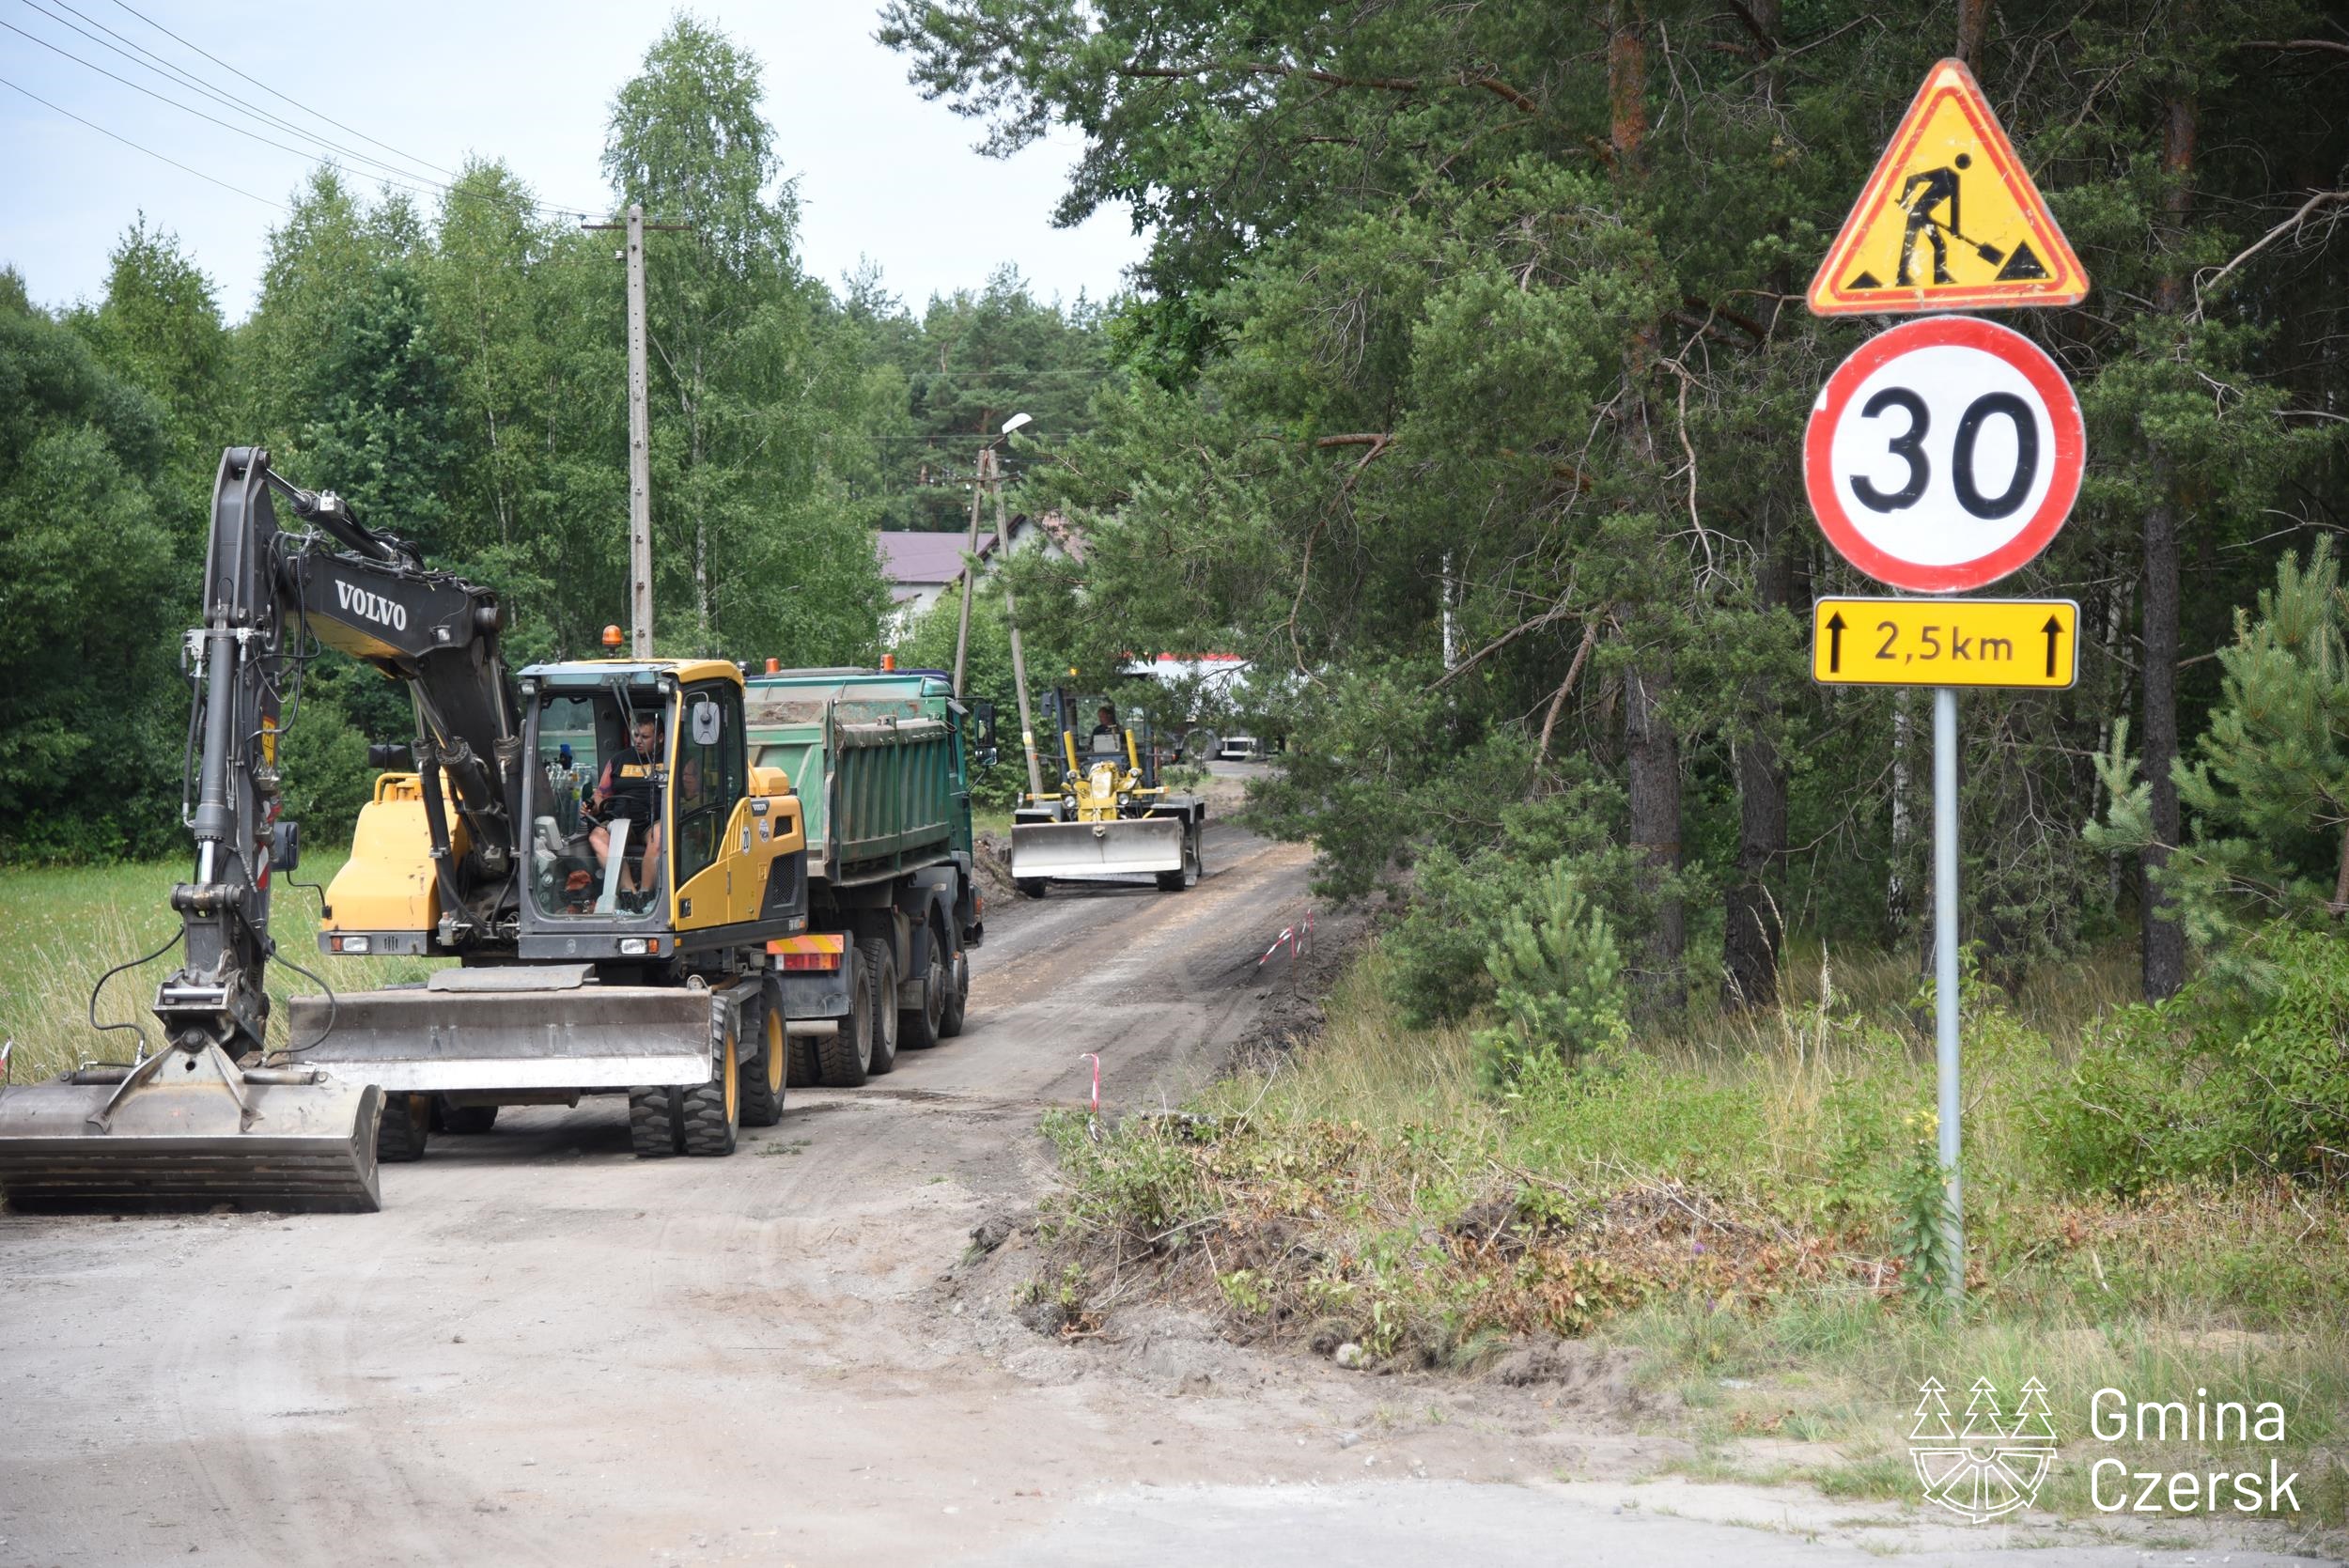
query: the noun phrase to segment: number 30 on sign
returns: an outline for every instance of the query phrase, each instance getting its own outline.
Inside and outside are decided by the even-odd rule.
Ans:
[[[1993,322],[1938,316],[1897,325],[1864,344],[1833,373],[1815,403],[1805,435],[1804,478],[1812,506],[1831,544],[1859,570],[1892,586],[1919,593],[1962,592],[1998,581],[2035,559],[2061,528],[2079,492],[2086,441],[2078,404],[2060,366],[2028,339]]]

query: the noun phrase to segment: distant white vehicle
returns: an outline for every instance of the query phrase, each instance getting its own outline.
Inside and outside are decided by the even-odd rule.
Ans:
[[[1260,762],[1266,760],[1268,753],[1265,744],[1255,737],[1242,735],[1222,737],[1215,753],[1216,760],[1231,762]]]

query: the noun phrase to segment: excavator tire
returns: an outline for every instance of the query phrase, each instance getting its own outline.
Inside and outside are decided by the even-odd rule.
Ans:
[[[431,1096],[424,1094],[386,1095],[377,1135],[377,1163],[415,1162],[423,1157],[429,1135]]]
[[[926,1049],[936,1047],[941,1038],[944,1013],[953,986],[953,970],[946,957],[943,933],[934,924],[925,926],[914,938],[914,961],[922,975],[922,1002],[918,1007],[900,1010],[898,1046],[905,1049]]]
[[[966,1018],[970,979],[968,954],[958,952],[954,958],[953,980],[941,1017],[939,1032],[941,1038],[954,1038],[962,1033]]]
[[[675,1086],[650,1086],[632,1089],[630,1094],[630,1133],[632,1153],[639,1158],[661,1158],[682,1153],[682,1117],[679,1104],[685,1090]]]
[[[680,1091],[678,1105],[681,1124],[680,1151],[694,1157],[722,1157],[731,1155],[736,1149],[741,1117],[740,1065],[737,1057],[737,1040],[729,1030],[708,1083]]]
[[[786,1033],[779,997],[771,986],[764,990],[761,1001],[745,1021],[760,1043],[756,1052],[740,1072],[740,1126],[754,1127],[775,1126],[783,1117],[791,1043]]]
[[[848,1015],[840,1018],[834,1034],[811,1038],[817,1064],[817,1082],[828,1087],[856,1087],[868,1079],[874,1012],[871,981],[862,945],[850,946],[844,957],[850,1008]]]
[[[873,984],[873,1001],[870,1013],[870,1048],[867,1074],[878,1078],[894,1069],[899,1037],[899,1011],[896,1004],[898,971],[892,943],[886,938],[866,938],[857,943]]]

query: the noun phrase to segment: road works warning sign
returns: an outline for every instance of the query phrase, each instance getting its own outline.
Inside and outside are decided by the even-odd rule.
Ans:
[[[1810,309],[1822,316],[2069,305],[2083,299],[2090,287],[2084,270],[2020,162],[1968,69],[1957,59],[1945,59],[1934,67],[1890,141],[1808,291]]]

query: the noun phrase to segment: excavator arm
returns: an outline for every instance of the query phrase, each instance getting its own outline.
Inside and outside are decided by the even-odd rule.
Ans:
[[[443,939],[455,944],[493,929],[514,908],[520,743],[512,689],[497,645],[504,616],[493,593],[426,568],[413,546],[365,526],[333,492],[300,489],[273,473],[262,448],[226,450],[216,478],[202,590],[202,624],[186,635],[193,689],[188,821],[194,843],[194,876],[169,894],[182,924],[182,962],[159,986],[153,1009],[163,1038],[131,1063],[89,1063],[54,1081],[0,1092],[0,1191],[20,1206],[195,1207],[231,1199],[278,1208],[377,1208],[375,1139],[381,1091],[300,1063],[265,1065],[271,877],[298,857],[296,825],[281,819],[279,753],[287,696],[312,641],[341,649],[410,684],[419,722],[416,748],[442,895]],[[451,812],[462,816],[472,848],[461,864],[449,853]],[[309,529],[280,528],[278,501]]]

